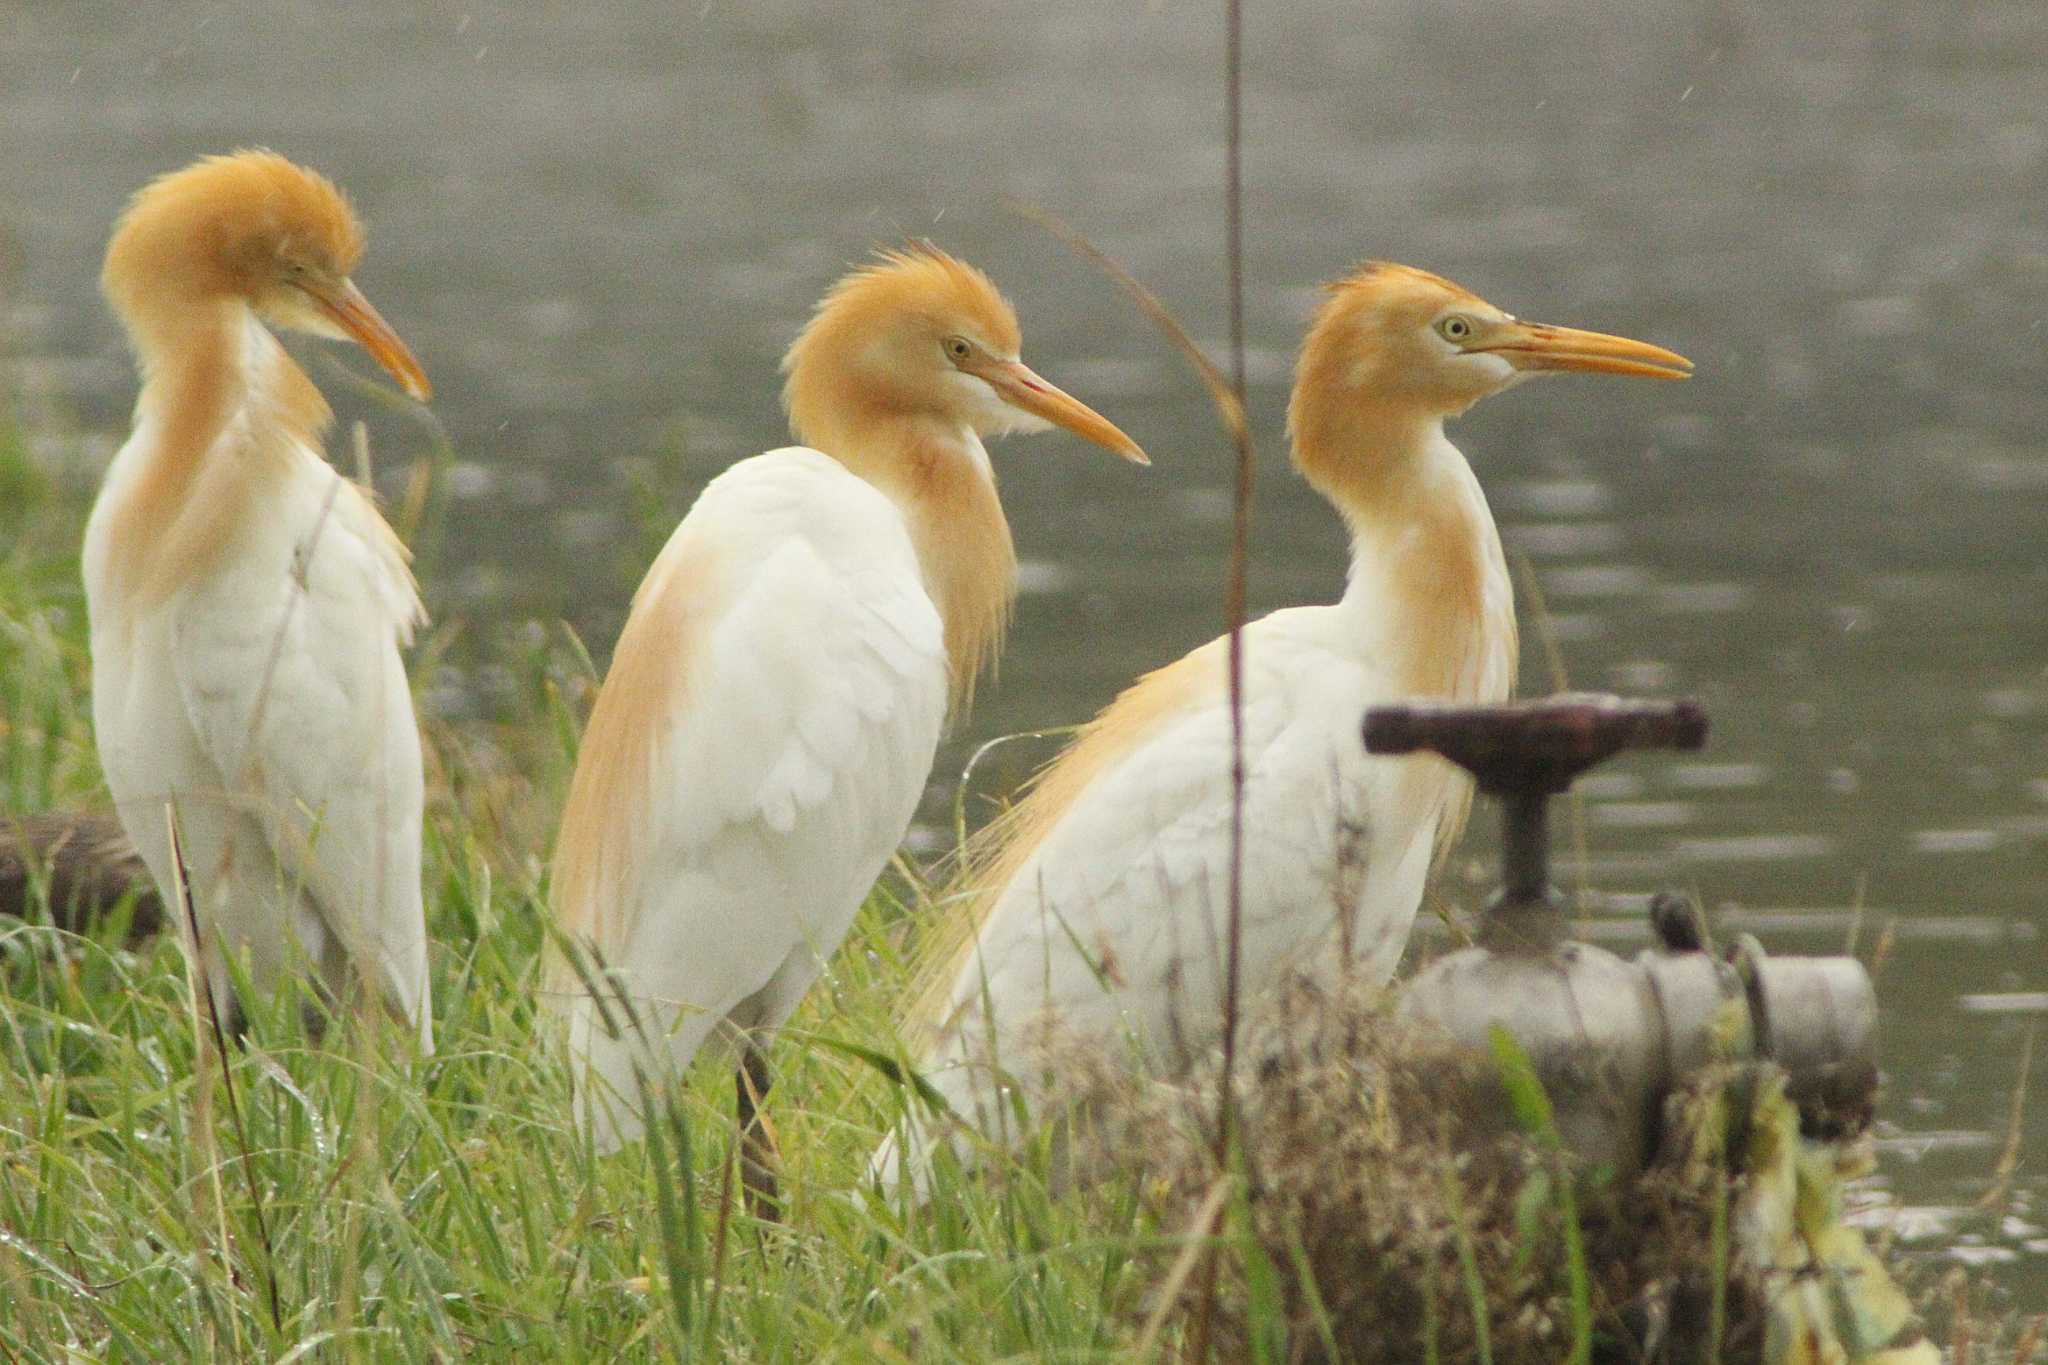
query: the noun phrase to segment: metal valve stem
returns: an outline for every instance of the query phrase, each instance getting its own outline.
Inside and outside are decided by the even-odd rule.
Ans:
[[[1502,813],[1502,888],[1488,906],[1480,935],[1482,943],[1511,938],[1526,942],[1553,943],[1564,936],[1563,902],[1550,879],[1547,816],[1548,798],[1565,792],[1584,771],[1625,750],[1655,748],[1697,750],[1703,746],[1708,728],[1704,709],[1695,701],[1642,701],[1597,694],[1565,694],[1537,701],[1478,707],[1421,704],[1376,708],[1366,715],[1363,738],[1369,752],[1387,754],[1433,751],[1471,772],[1482,793],[1500,800]]]

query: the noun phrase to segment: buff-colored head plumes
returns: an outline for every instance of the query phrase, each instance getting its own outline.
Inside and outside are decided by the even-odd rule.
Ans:
[[[990,435],[1057,425],[1137,463],[1146,462],[1139,447],[1106,419],[1035,374],[1020,358],[1021,336],[1015,312],[984,273],[932,246],[883,252],[874,263],[854,270],[832,287],[784,358],[784,400],[797,438],[843,458],[856,430],[876,431],[887,419],[902,418]]]
[[[417,360],[348,278],[363,253],[364,231],[343,193],[328,179],[271,152],[258,150],[209,157],[155,180],[137,194],[115,229],[102,270],[102,287],[149,360],[145,335],[173,330],[197,306],[238,299],[278,325],[357,341],[417,400],[432,392]]]

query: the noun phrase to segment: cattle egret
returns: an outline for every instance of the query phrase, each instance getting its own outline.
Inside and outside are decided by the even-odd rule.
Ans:
[[[101,283],[137,354],[143,381],[132,434],[114,459],[88,524],[82,560],[91,626],[94,716],[101,761],[123,825],[163,891],[174,885],[166,806],[175,807],[215,999],[231,1000],[228,958],[244,957],[252,984],[265,990],[302,964],[333,997],[358,978],[414,1027],[422,1050],[433,1046],[420,880],[421,748],[400,651],[423,616],[406,552],[364,492],[324,462],[319,441],[333,414],[265,324],[357,341],[418,400],[430,391],[416,360],[348,277],[362,252],[362,228],[332,183],[267,151],[206,159],[155,181],[136,195],[110,241]]]
[[[569,1015],[578,1115],[606,1151],[643,1133],[641,1086],[669,1083],[715,1034],[739,1046],[739,1108],[756,1208],[773,1209],[772,1148],[754,1113],[768,1082],[764,1038],[794,1010],[902,838],[923,792],[949,705],[966,702],[978,671],[997,651],[1013,594],[1016,558],[982,438],[1057,425],[1140,464],[1146,457],[1118,428],[1023,365],[1015,313],[980,270],[922,246],[849,273],[826,296],[785,357],[783,399],[799,444],[736,463],[706,487],[642,581],[586,729],[561,828],[552,885],[560,929],[586,963],[556,962],[549,994]]]
[[[1466,775],[1434,757],[1369,758],[1359,728],[1366,708],[1406,697],[1482,703],[1506,699],[1516,673],[1517,641],[1511,586],[1496,528],[1471,467],[1443,433],[1443,421],[1531,374],[1568,370],[1682,379],[1690,364],[1671,352],[1633,340],[1521,322],[1435,274],[1375,262],[1333,287],[1313,323],[1300,356],[1288,418],[1296,469],[1341,513],[1352,541],[1348,586],[1337,605],[1280,610],[1244,631],[1244,835],[1241,930],[1243,990],[1258,992],[1289,966],[1343,946],[1364,971],[1384,981],[1401,955],[1433,858],[1461,829],[1472,791]],[[1226,637],[1142,678],[1096,718],[991,831],[952,951],[937,955],[909,1015],[913,1044],[954,1111],[997,1140],[1010,1104],[994,1102],[1005,1085],[1029,1102],[1029,1030],[1042,1018],[1088,1038],[1132,1037],[1155,1065],[1177,1065],[1220,1035],[1232,800]],[[893,1140],[876,1157],[874,1172],[887,1185],[904,1175]],[[909,1174],[922,1181],[927,1146]]]

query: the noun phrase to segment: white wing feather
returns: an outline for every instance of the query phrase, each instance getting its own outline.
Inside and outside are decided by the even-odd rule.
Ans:
[[[1165,1060],[1212,1043],[1220,1024],[1229,897],[1230,731],[1222,641],[1184,662],[1209,674],[1180,706],[1162,716],[1062,814],[999,895],[950,993],[926,1076],[960,1113],[992,1133],[1004,1118],[992,1106],[991,1063],[1030,1091],[1028,1068],[1012,1069],[1040,1018],[1089,1038],[1129,1037]],[[1367,970],[1390,975],[1407,936],[1428,868],[1438,818],[1401,791],[1414,761],[1367,758],[1359,736],[1359,719],[1385,685],[1355,653],[1333,648],[1318,608],[1274,613],[1248,629],[1244,737],[1246,779],[1240,984],[1249,996],[1345,939]],[[900,1176],[893,1138],[875,1157],[874,1173],[890,1185]]]
[[[235,524],[211,565],[157,602],[135,596],[111,568],[125,548],[111,540],[110,521],[154,456],[159,425],[147,414],[117,457],[88,527],[82,562],[92,622],[95,726],[105,774],[127,832],[166,892],[174,879],[164,809],[174,801],[180,814],[194,898],[211,944],[207,968],[217,990],[228,985],[222,953],[246,954],[256,987],[269,990],[288,971],[311,968],[334,987],[358,971],[431,1042],[424,926],[419,884],[422,777],[419,739],[399,651],[423,616],[402,549],[366,498],[301,442],[261,454],[271,480],[258,513]],[[222,438],[215,460],[247,459],[248,424],[237,421]]]
[[[616,792],[614,818],[640,833],[612,893],[620,914],[594,945],[638,1016],[648,1047],[609,1037],[587,998],[572,1004],[572,1047],[596,1069],[579,1096],[588,1110],[591,1089],[608,1098],[595,1107],[602,1140],[615,1144],[638,1132],[636,1060],[663,1074],[686,1065],[720,1024],[770,1029],[785,1019],[845,933],[861,901],[902,838],[928,777],[944,718],[948,683],[943,631],[899,514],[883,495],[819,452],[789,447],[740,463],[709,485],[649,575],[652,584],[668,562],[704,564],[718,600],[683,664],[675,696],[659,715],[642,717],[655,757],[644,799]],[[570,908],[569,919],[604,924],[607,917]],[[656,597],[634,611],[674,608]]]
[[[423,783],[420,741],[400,651],[423,616],[402,552],[363,495],[322,465],[324,510],[302,519],[291,572],[239,573],[239,592],[198,596],[175,612],[171,638],[177,688],[200,749],[234,801],[260,827],[285,888],[304,897],[357,970],[431,1041],[420,854]]]

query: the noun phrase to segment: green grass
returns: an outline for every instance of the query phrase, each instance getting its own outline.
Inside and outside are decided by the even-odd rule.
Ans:
[[[872,896],[832,969],[773,1047],[779,1082],[766,1107],[784,1155],[785,1227],[756,1222],[737,1199],[731,1077],[697,1076],[640,1148],[599,1158],[573,1127],[564,1054],[534,999],[546,929],[542,870],[593,677],[589,656],[566,629],[531,625],[482,634],[443,622],[413,656],[415,686],[426,693],[451,655],[514,679],[487,720],[427,727],[430,781],[425,857],[438,1054],[421,1061],[389,1022],[364,1016],[311,1037],[299,999],[256,1001],[250,1048],[218,1049],[175,935],[126,949],[118,916],[91,938],[0,919],[0,1360],[324,1360],[1063,1361],[1178,1359],[1209,1331],[1197,1286],[1220,1283],[1230,1333],[1222,1354],[1275,1362],[1328,1352],[1361,1320],[1345,1220],[1311,1246],[1301,1228],[1274,1230],[1272,1193],[1236,1151],[1225,1174],[1183,1158],[1168,1189],[1166,1146],[1146,1143],[1055,1196],[1055,1145],[1043,1140],[981,1178],[940,1161],[927,1205],[913,1210],[860,1187],[868,1154],[904,1115],[905,1089],[883,1073],[902,1050],[891,1017],[912,975],[905,942],[927,908],[922,889],[891,879]],[[91,489],[73,461],[35,462],[0,407],[0,816],[105,805],[90,735],[88,651],[76,553]],[[1428,1165],[1425,1184],[1451,1206],[1450,1232],[1421,1251],[1414,1299],[1421,1358],[1455,1360],[1438,1342],[1471,1336],[1478,1358],[1503,1358],[1512,1305],[1548,1293],[1566,1306],[1542,1359],[1601,1359],[1578,1211],[1563,1167],[1550,1160],[1510,1204],[1513,1241],[1478,1248],[1479,1213],[1452,1164]],[[1529,1129],[1556,1145],[1534,1078],[1516,1053],[1500,1063]],[[404,522],[432,532],[431,478],[414,483]],[[1305,1095],[1340,1115],[1359,1097],[1349,1081]],[[1325,1186],[1324,1125],[1295,1153]],[[1345,1173],[1365,1186],[1382,1180],[1369,1160]]]
[[[7,940],[0,1090],[0,1344],[20,1359],[61,1359],[60,1343],[81,1342],[89,1358],[278,1358],[308,1347],[350,1358],[610,1359],[620,1353],[692,1359],[1089,1358],[1112,1346],[1133,1279],[1104,1269],[1129,1249],[1027,1180],[993,1191],[944,1191],[944,1213],[911,1229],[895,1211],[845,1195],[889,1113],[889,1088],[792,1037],[777,1050],[788,1072],[772,1107],[789,1161],[790,1229],[757,1226],[729,1203],[727,1085],[708,1084],[683,1097],[661,1143],[598,1160],[569,1128],[567,1081],[556,1050],[536,1036],[531,1008],[532,912],[512,894],[486,948],[442,958],[441,984],[460,965],[468,979],[443,993],[441,1054],[422,1064],[373,1026],[312,1043],[282,1004],[256,1019],[260,1049],[230,1055],[239,1124],[192,1013],[180,951],[166,939],[141,956],[27,929]],[[882,994],[871,981],[845,981],[840,995],[873,1002],[831,1022],[850,1031],[879,1023]]]
[[[572,1129],[563,1054],[533,1006],[544,920],[539,873],[565,777],[588,663],[566,631],[530,630],[465,643],[525,680],[525,698],[487,724],[428,729],[433,772],[425,847],[439,1053],[418,1061],[389,1026],[366,1018],[310,1038],[293,999],[258,1006],[251,1050],[230,1049],[233,1108],[176,939],[166,936],[138,949],[0,920],[0,1353],[8,1359],[1033,1360],[1125,1359],[1161,1240],[1139,1224],[1127,1191],[1054,1199],[1027,1165],[1003,1180],[970,1184],[944,1171],[932,1210],[914,1215],[857,1191],[866,1157],[903,1108],[899,1089],[841,1041],[894,1054],[891,1007],[910,970],[900,947],[911,889],[877,891],[828,979],[774,1048],[780,1081],[768,1104],[785,1156],[786,1229],[759,1224],[742,1213],[726,1168],[733,1141],[730,1077],[702,1076],[679,1100],[658,1144],[599,1159]],[[0,811],[103,806],[90,732],[87,650],[76,550],[91,490],[41,472],[0,413]],[[415,681],[424,686],[450,630],[419,652]]]

